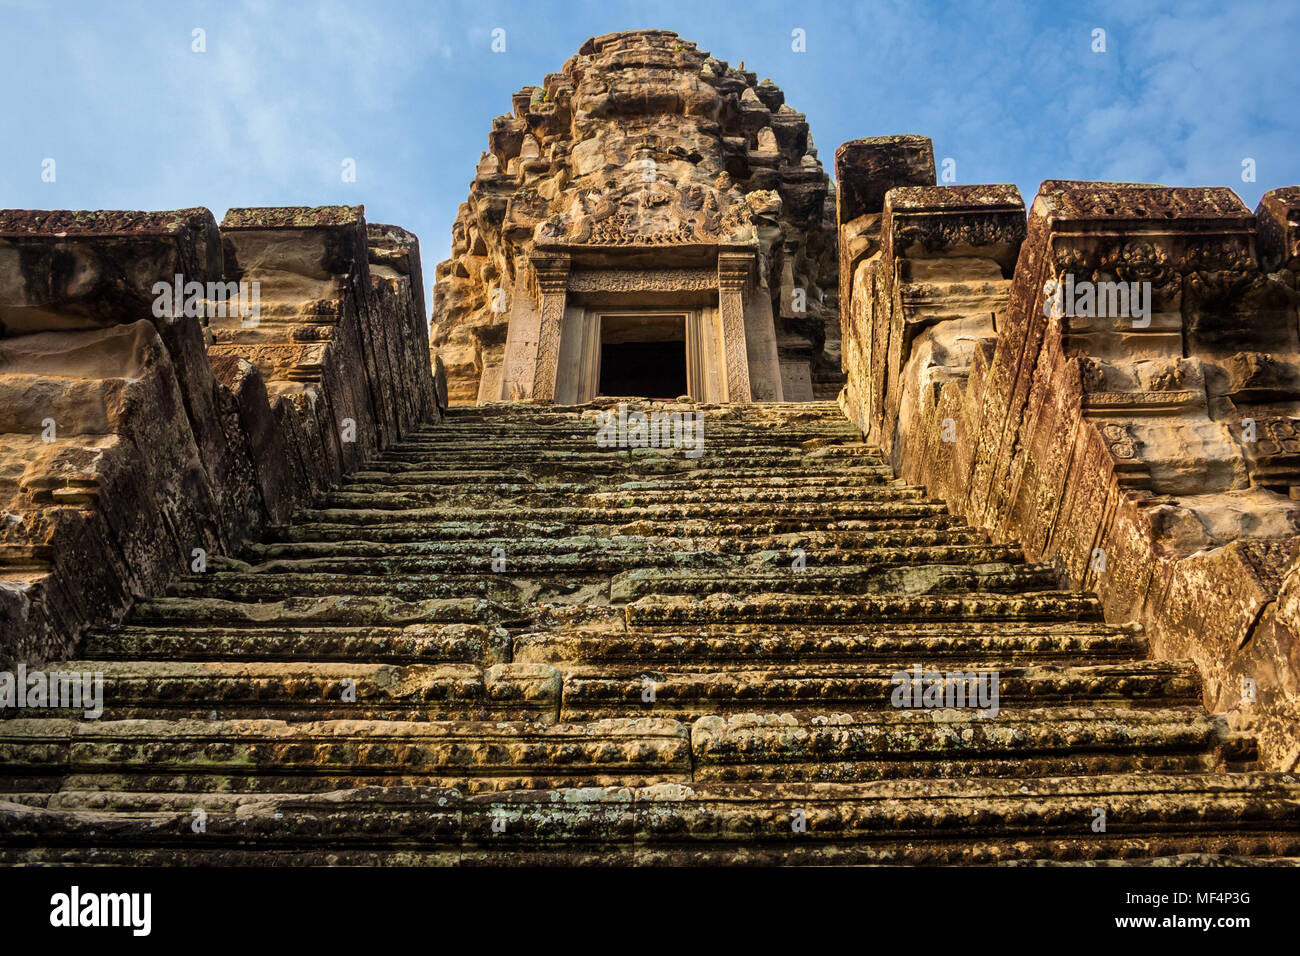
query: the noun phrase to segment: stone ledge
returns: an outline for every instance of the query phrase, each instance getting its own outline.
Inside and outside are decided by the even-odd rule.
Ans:
[[[15,408],[0,456],[17,479],[5,484],[2,505],[11,517],[0,531],[8,556],[0,562],[0,662],[64,656],[86,624],[116,618],[136,595],[154,593],[188,566],[194,548],[216,557],[340,479],[341,473],[437,414],[427,350],[416,237],[396,227],[381,227],[395,271],[370,281],[364,214],[360,206],[231,210],[224,243],[211,213],[202,207],[169,211],[4,210],[0,221],[0,341],[6,341],[0,387],[36,407]],[[262,327],[243,330],[239,316],[155,315],[155,283],[245,279],[236,259],[241,249],[267,271],[246,276],[264,285]],[[331,327],[329,339],[267,346],[263,341],[297,325],[318,336],[322,318]],[[53,416],[58,437],[42,442],[40,422]],[[282,364],[295,376],[289,386],[269,376]],[[270,348],[277,358],[259,371],[251,364]]]
[[[221,225],[223,231],[258,229],[302,229],[347,227],[364,221],[364,205],[352,206],[284,207],[245,207],[229,209],[223,218]]]
[[[1269,272],[1282,268],[1295,272],[1300,271],[1300,185],[1268,191],[1263,197],[1255,213],[1258,225],[1258,252],[1262,267]]]
[[[1112,228],[1125,227],[1148,230],[1175,223],[1182,229],[1218,229],[1254,232],[1254,216],[1232,189],[1224,187],[1165,187],[1146,184],[1092,183],[1047,180],[1043,182],[1034,205],[1034,216],[1043,216],[1052,227],[1067,227],[1075,223],[1093,221],[1104,222]]]
[[[895,213],[921,211],[949,212],[1019,210],[1023,216],[1024,203],[1018,188],[1013,184],[980,184],[972,185],[901,186],[892,188],[885,196],[884,209],[888,215],[891,210]]]
[[[883,207],[889,189],[902,186],[934,186],[936,181],[933,147],[928,137],[916,135],[898,135],[852,140],[841,145],[835,152],[834,163],[839,209],[839,222],[843,224],[866,213],[879,212]]]
[[[103,237],[116,236],[177,235],[207,219],[215,229],[215,220],[204,206],[168,211],[80,210],[38,210],[8,209],[0,210],[0,237],[43,236],[54,238],[84,236]]]
[[[1286,769],[1300,760],[1300,744],[1285,715],[1296,712],[1295,619],[1277,610],[1279,593],[1300,577],[1289,557],[1294,550],[1300,511],[1285,493],[1297,481],[1286,450],[1287,420],[1300,418],[1300,403],[1288,385],[1296,357],[1294,286],[1265,275],[1255,255],[1257,217],[1226,187],[1169,188],[1148,184],[1046,180],[1033,204],[1009,290],[981,280],[976,251],[927,262],[916,302],[895,288],[909,261],[894,236],[928,219],[940,240],[948,209],[975,220],[978,201],[996,206],[998,187],[900,188],[888,193],[879,260],[857,266],[857,281],[845,282],[846,412],[884,446],[905,479],[921,485],[1000,541],[1019,541],[1030,559],[1052,561],[1079,587],[1096,589],[1109,622],[1142,621],[1156,656],[1193,658],[1202,672],[1206,705],[1257,733],[1265,765]],[[1142,324],[1043,315],[1043,283],[1069,272],[1091,281],[1150,282],[1150,322]],[[1259,210],[1259,247],[1265,271],[1295,260],[1298,187],[1268,193]],[[841,216],[842,243],[871,254],[870,232]],[[1257,679],[1259,700],[1244,711],[1237,702],[1243,677]],[[1242,445],[1240,420],[1258,419],[1264,435],[1257,445]],[[1265,569],[1246,573],[1242,555],[1278,554]],[[918,307],[930,327],[912,331],[909,320]],[[1105,555],[1105,570],[1094,568],[1096,548]]]

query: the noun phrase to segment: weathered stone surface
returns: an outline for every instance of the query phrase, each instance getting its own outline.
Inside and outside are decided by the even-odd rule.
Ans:
[[[417,239],[398,227],[366,223],[362,207],[233,209],[219,230],[208,212],[0,212],[0,658],[101,677],[103,708],[43,699],[0,713],[0,863],[311,864],[1296,863],[1300,849],[1300,340],[1296,187],[1268,192],[1253,217],[1229,190],[1048,180],[1028,212],[1013,185],[937,186],[930,141],[914,136],[854,140],[837,151],[834,194],[803,122],[776,88],[663,30],[598,36],[496,122],[437,281],[432,370]],[[702,452],[597,439],[598,426],[629,408],[604,373],[604,351],[650,343],[685,376],[647,383],[630,410],[699,418]],[[208,310],[216,284],[257,289],[257,315]],[[200,287],[195,308],[159,312],[155,291],[179,277]]]
[[[598,405],[462,407],[393,445],[293,519],[218,568],[176,581],[118,625],[95,628],[67,668],[104,674],[104,715],[87,721],[70,709],[23,712],[0,722],[0,860],[9,863],[274,864],[292,849],[296,863],[392,865],[1152,862],[1176,864],[1287,860],[1299,854],[1300,784],[1293,774],[1256,772],[1255,734],[1201,707],[1198,669],[1191,660],[1152,660],[1142,627],[1105,623],[1095,596],[1057,589],[1054,575],[971,528],[894,476],[832,404],[680,405],[705,415],[706,452],[694,461],[670,449],[602,448],[594,442]],[[918,663],[942,673],[999,675],[998,712],[895,706],[896,675]],[[1091,830],[1095,806],[1107,808],[1107,833]],[[190,827],[196,806],[208,815],[201,841]],[[1275,609],[1279,622],[1295,617],[1290,598]]]
[[[170,320],[155,313],[156,283],[172,284],[177,273],[201,282],[220,276],[220,249],[215,222],[205,209],[167,213],[8,211],[0,216],[0,324],[4,327],[5,376],[19,418],[10,423],[8,472],[18,479],[6,501],[7,564],[23,569],[9,579],[3,656],[38,659],[57,650],[87,619],[120,610],[130,593],[153,589],[183,565],[194,547],[216,552],[241,539],[258,524],[252,466],[240,435],[232,397],[214,380],[206,359],[201,325],[195,319]]]
[[[527,87],[514,96],[514,114],[498,117],[453,230],[452,258],[437,267],[432,348],[446,366],[449,400],[456,404],[524,398],[582,402],[598,393],[581,370],[599,365],[602,311],[684,310],[688,352],[698,364],[688,374],[689,393],[701,400],[780,400],[786,381],[803,401],[838,389],[834,230],[829,180],[820,165],[804,117],[787,106],[775,84],[718,60],[670,31],[640,30],[592,38],[540,87]]]
[[[1256,210],[1258,229],[1258,252],[1261,268],[1267,272],[1286,270],[1293,274],[1300,271],[1300,187],[1286,187],[1266,192]]]
[[[84,625],[118,616],[134,596],[155,594],[196,560],[231,553],[268,523],[283,523],[313,490],[323,490],[384,444],[391,444],[437,414],[424,341],[417,243],[396,227],[377,227],[374,246],[382,274],[369,276],[366,228],[359,209],[233,210],[225,237],[203,208],[162,213],[0,211],[0,445],[0,491],[5,512],[0,534],[0,661],[37,661],[67,654]],[[233,306],[216,308],[212,297],[242,281],[261,285],[262,314],[246,328]],[[336,417],[354,420],[355,440],[345,441],[335,426]],[[289,327],[306,313],[313,321]]]
[[[852,140],[839,146],[835,153],[836,179],[843,184],[837,194],[837,214],[840,221],[849,222],[863,215],[877,213],[882,209],[888,192],[895,187],[935,185],[936,175],[932,144],[927,136],[899,135]]]
[[[417,236],[397,226],[369,223],[367,227],[367,241],[371,278],[376,293],[375,314],[383,320],[378,325],[388,364],[388,387],[381,386],[378,395],[379,406],[395,415],[393,439],[407,434],[420,424],[438,420],[438,412],[446,408],[445,395],[438,395],[436,382],[429,372],[429,331],[419,243]]]
[[[1300,543],[1293,471],[1300,447],[1291,417],[1300,412],[1300,336],[1295,307],[1293,190],[1274,190],[1260,205],[1256,259],[1256,218],[1226,189],[1170,189],[1152,185],[1047,181],[1032,206],[1026,234],[1010,187],[896,188],[887,194],[878,245],[861,241],[862,224],[841,218],[841,250],[858,254],[846,283],[844,409],[905,475],[1002,540],[1021,542],[1032,559],[1052,562],[1077,584],[1097,591],[1109,621],[1144,621],[1156,656],[1195,659],[1204,679],[1206,705],[1257,734],[1268,765],[1288,769],[1297,766],[1295,638],[1280,610],[1279,592]],[[1053,283],[1097,292],[1093,306],[1052,299]],[[1146,309],[1117,314],[1132,290],[1151,291]],[[1253,702],[1242,699],[1246,679],[1255,682]]]

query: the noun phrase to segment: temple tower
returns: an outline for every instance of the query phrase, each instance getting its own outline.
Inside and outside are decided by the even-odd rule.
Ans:
[[[784,104],[784,94],[770,81],[726,64],[669,31],[640,30],[589,39],[560,71],[514,95],[513,114],[497,118],[454,226],[452,257],[436,268],[432,349],[445,365],[453,404],[509,400],[573,403],[603,395],[684,396],[703,402],[800,401],[835,396],[839,366],[833,185],[818,160],[805,117]]]

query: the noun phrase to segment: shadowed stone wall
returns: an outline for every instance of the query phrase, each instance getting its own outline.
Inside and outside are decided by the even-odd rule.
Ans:
[[[1075,584],[1100,595],[1109,620],[1144,622],[1155,656],[1196,660],[1207,706],[1258,737],[1264,762],[1281,770],[1300,766],[1300,571],[1296,562],[1300,531],[1300,333],[1297,323],[1297,189],[1267,193],[1255,215],[1227,188],[1168,188],[1146,184],[1045,181],[1027,216],[1014,186],[935,186],[932,152],[923,137],[888,137],[850,142],[837,152],[845,372],[844,410],[909,480],[917,481],[999,541],[1021,541],[1030,560],[1050,560]],[[1149,292],[1145,312],[1116,309],[1118,286]],[[1093,304],[1055,291],[1090,286],[1098,293]]]
[[[207,209],[154,212],[0,211],[0,538],[0,660],[32,662],[67,654],[84,625],[117,617],[138,595],[154,594],[199,559],[211,566],[269,524],[284,523],[296,507],[417,425],[439,415],[428,353],[417,239],[398,227],[366,224],[362,207],[231,209],[220,230]],[[208,283],[257,284],[261,309],[252,320],[208,304]],[[202,292],[159,308],[159,290],[179,277]]]

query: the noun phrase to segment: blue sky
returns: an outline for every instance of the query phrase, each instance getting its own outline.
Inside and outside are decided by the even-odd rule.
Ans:
[[[0,207],[161,209],[204,205],[220,217],[228,206],[365,203],[370,221],[395,223],[418,233],[427,273],[449,252],[450,228],[495,115],[510,111],[510,94],[556,70],[588,36],[641,26],[672,29],[723,59],[771,77],[808,120],[825,164],[841,141],[862,136],[917,132],[933,138],[937,159],[953,158],[958,183],[1015,182],[1028,203],[1044,178],[1143,180],[1175,185],[1228,185],[1253,209],[1264,190],[1300,182],[1300,79],[1293,63],[1300,36],[1300,5],[1250,2],[1132,4],[857,2],[498,2],[203,2],[0,2],[0,80],[7,95],[0,111]],[[357,182],[345,184],[340,175],[344,158],[356,160]],[[506,53],[491,52],[491,31],[506,29]],[[206,53],[191,51],[194,28],[206,31]],[[790,49],[795,27],[806,33],[806,53]],[[1095,29],[1106,30],[1106,53],[1092,52]],[[1241,181],[1245,158],[1255,160],[1256,182]],[[45,158],[56,160],[54,183],[40,178]]]

